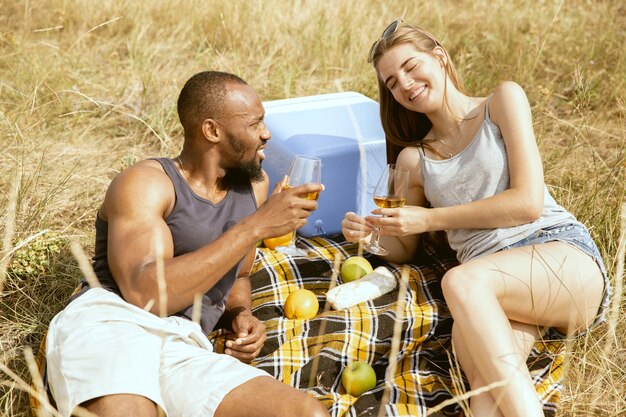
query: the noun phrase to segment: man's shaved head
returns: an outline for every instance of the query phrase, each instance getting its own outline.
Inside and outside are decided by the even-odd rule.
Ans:
[[[220,117],[225,103],[227,94],[226,85],[229,83],[248,85],[245,81],[236,75],[224,72],[214,71],[206,71],[195,74],[185,84],[179,96],[177,105],[179,118],[187,136],[201,123],[208,118],[216,119]]]

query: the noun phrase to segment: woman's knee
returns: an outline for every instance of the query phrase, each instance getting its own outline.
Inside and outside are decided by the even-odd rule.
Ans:
[[[448,303],[461,303],[478,301],[482,297],[490,293],[490,289],[485,281],[485,277],[478,271],[474,268],[463,265],[459,265],[447,271],[443,277],[441,284],[443,293],[445,298]]]

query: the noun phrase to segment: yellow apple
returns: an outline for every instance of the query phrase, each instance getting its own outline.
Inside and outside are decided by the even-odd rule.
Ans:
[[[368,363],[361,361],[355,361],[344,368],[341,378],[342,384],[347,393],[353,396],[357,397],[361,395],[365,392],[372,389],[376,386],[376,375],[372,367]]]
[[[350,282],[359,279],[364,276],[374,271],[373,270],[372,266],[368,260],[363,257],[357,256],[352,256],[343,262],[340,272],[341,277],[343,282]]]
[[[289,319],[309,319],[315,317],[319,308],[319,303],[316,296],[312,291],[304,289],[299,289],[291,293],[290,293],[285,302],[284,311],[285,316]]]

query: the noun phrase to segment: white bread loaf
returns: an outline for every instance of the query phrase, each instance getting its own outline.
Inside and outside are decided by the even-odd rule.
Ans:
[[[326,299],[335,310],[351,307],[359,303],[368,301],[374,299],[395,289],[397,285],[397,281],[394,276],[386,267],[382,266],[377,268],[372,272],[354,281],[339,285],[330,290],[326,295]]]

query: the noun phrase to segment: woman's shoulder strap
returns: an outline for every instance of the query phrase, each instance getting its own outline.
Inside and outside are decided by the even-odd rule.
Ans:
[[[489,106],[491,98],[492,98],[493,94],[491,94],[486,98],[485,103],[485,120],[491,122],[490,114],[489,110]]]

